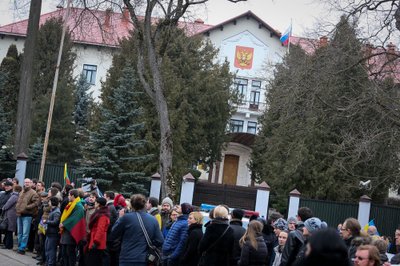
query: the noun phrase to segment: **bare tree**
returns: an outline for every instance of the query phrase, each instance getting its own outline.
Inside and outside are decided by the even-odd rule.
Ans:
[[[170,121],[169,112],[165,95],[165,88],[161,70],[162,58],[166,49],[170,42],[170,36],[168,34],[168,28],[177,26],[179,20],[184,16],[188,9],[192,6],[206,3],[209,0],[170,0],[166,1],[152,0],[143,1],[139,0],[123,0],[124,5],[129,11],[134,27],[138,43],[136,51],[137,59],[137,69],[140,81],[148,95],[151,99],[157,112],[159,121],[161,138],[160,141],[159,170],[161,177],[161,193],[162,197],[171,194],[171,171],[173,160],[172,156],[173,146]],[[153,12],[157,10],[162,12],[162,17],[154,24]],[[247,0],[226,0],[233,3]],[[143,19],[138,15],[144,10],[144,15]],[[148,67],[149,71],[145,68]]]

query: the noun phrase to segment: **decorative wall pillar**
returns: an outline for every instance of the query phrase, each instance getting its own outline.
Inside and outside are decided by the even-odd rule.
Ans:
[[[193,174],[187,173],[183,178],[182,186],[181,187],[180,204],[185,203],[187,203],[192,204],[193,200],[194,188],[195,182],[195,178],[191,175]]]
[[[256,198],[255,211],[259,213],[260,217],[267,219],[269,202],[270,190],[270,188],[268,184],[264,181],[259,185],[257,187],[257,194]]]
[[[150,196],[158,199],[160,198],[161,184],[161,177],[159,173],[155,173],[151,178]]]
[[[369,223],[369,219],[371,206],[371,198],[365,195],[364,195],[360,197],[359,203],[358,216],[358,220],[362,228],[363,226]]]
[[[296,189],[295,189],[291,191],[289,195],[289,199],[288,216],[286,217],[296,217],[297,215],[300,203],[300,197],[301,193]]]
[[[18,180],[20,185],[23,187],[26,171],[28,156],[24,153],[20,153],[17,157],[16,169],[16,173],[15,176]],[[27,177],[30,178],[32,177]]]

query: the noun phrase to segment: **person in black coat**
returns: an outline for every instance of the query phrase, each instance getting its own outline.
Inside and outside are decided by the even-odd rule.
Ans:
[[[213,266],[211,265],[225,266],[229,265],[232,255],[234,240],[233,231],[230,227],[228,223],[228,209],[224,206],[220,205],[215,208],[213,212],[214,218],[209,224],[206,228],[204,235],[199,245],[199,254],[202,254],[199,262],[199,266]]]
[[[188,221],[189,227],[188,231],[188,235],[180,263],[180,265],[185,266],[197,266],[199,261],[198,247],[201,240],[203,236],[202,226],[203,218],[202,214],[199,212],[193,212],[189,214]]]
[[[252,220],[249,224],[245,234],[240,240],[240,244],[242,248],[240,259],[238,263],[239,266],[263,266],[267,265],[268,259],[268,251],[262,234],[263,224],[256,220]]]
[[[244,211],[241,209],[234,209],[231,214],[230,227],[232,228],[234,236],[234,244],[232,257],[231,264],[229,265],[236,266],[240,258],[241,252],[241,248],[239,242],[239,241],[243,236],[245,234],[246,230],[243,226],[242,219],[244,215]]]

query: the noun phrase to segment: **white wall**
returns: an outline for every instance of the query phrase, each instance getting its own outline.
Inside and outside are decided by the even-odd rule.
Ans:
[[[100,96],[101,81],[105,82],[107,71],[111,67],[112,61],[112,54],[119,50],[109,48],[92,46],[82,45],[79,44],[74,46],[74,49],[77,55],[75,63],[74,72],[74,76],[77,77],[82,73],[83,67],[84,64],[95,65],[97,66],[96,82],[94,86],[92,86],[91,90],[95,99]]]
[[[101,85],[101,81],[105,81],[106,76],[107,72],[111,65],[112,61],[112,54],[118,51],[117,49],[113,49],[104,47],[99,47],[86,45],[76,44],[74,46],[74,51],[77,55],[75,62],[73,74],[74,78],[78,78],[82,72],[84,64],[97,65],[96,83],[90,88],[93,93],[93,97],[97,98],[100,94]],[[0,62],[6,55],[8,49],[11,44],[16,44],[19,53],[23,52],[25,37],[16,37],[4,36],[4,38],[0,40]]]

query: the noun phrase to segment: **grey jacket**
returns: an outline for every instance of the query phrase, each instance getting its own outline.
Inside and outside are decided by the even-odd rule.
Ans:
[[[18,200],[19,196],[19,193],[15,192],[13,192],[12,191],[11,196],[8,200],[4,205],[2,209],[5,214],[5,218],[8,219],[8,231],[16,232],[17,230],[17,223],[16,204]]]

